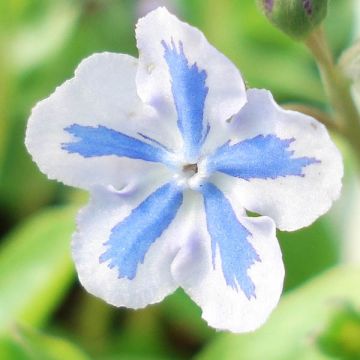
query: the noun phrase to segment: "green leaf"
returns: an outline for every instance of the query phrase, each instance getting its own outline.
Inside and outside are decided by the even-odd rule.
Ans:
[[[324,94],[320,82],[309,55],[304,47],[299,43],[293,41],[270,24],[257,8],[255,1],[220,2],[216,0],[210,0],[206,2],[199,0],[187,0],[189,11],[189,18],[192,23],[200,27],[211,43],[215,46],[236,64],[250,87],[267,88],[273,92],[278,100],[303,99],[313,102],[324,102]]]
[[[266,360],[280,360],[295,359],[308,360],[331,359],[325,354],[321,353],[321,349],[316,341],[338,309],[338,303],[345,303],[357,308],[360,304],[360,294],[359,290],[360,268],[348,266],[339,266],[314,279],[303,286],[284,296],[266,324],[256,332],[242,335],[228,334],[222,334],[196,358],[200,360],[234,359],[241,360],[263,359],[266,353]]]
[[[352,307],[342,303],[338,310],[331,319],[326,329],[318,338],[318,344],[322,350],[335,358],[348,359],[360,359],[360,313]]]
[[[205,321],[201,317],[201,310],[189,296],[180,287],[176,292],[165,298],[160,305],[160,309],[166,317],[168,322],[175,328],[184,332],[190,335],[194,343],[198,342],[199,343],[203,342],[214,335],[214,330],[207,325]]]
[[[183,0],[180,5],[184,7],[185,19],[201,29],[210,41],[215,46],[236,64],[250,87],[265,88],[271,90],[279,101],[306,101],[315,104],[325,104],[325,95],[320,80],[319,74],[309,53],[302,43],[294,41],[272,26],[256,7],[256,1]],[[331,45],[339,52],[350,38],[354,21],[353,12],[353,1],[330,1],[329,8],[329,16],[325,21]]]
[[[53,2],[47,7],[46,12],[41,18],[29,23],[23,23],[11,37],[8,48],[10,52],[9,56],[14,67],[21,72],[25,71],[45,61],[46,59],[55,54],[62,48],[70,36],[79,16],[79,11],[78,6],[65,2]]]
[[[0,333],[16,323],[25,323],[34,326],[41,326],[61,300],[73,279],[74,273],[72,262],[70,258],[70,242],[71,234],[74,230],[75,212],[73,208],[63,207],[45,211],[33,217],[13,231],[5,240],[0,250]]]
[[[89,358],[84,352],[71,343],[63,339],[43,334],[28,327],[19,327],[14,329],[10,336],[0,339],[0,359],[25,360],[61,360],[65,359],[76,360],[88,360]]]
[[[29,358],[25,351],[26,350],[22,348],[12,339],[7,337],[5,338],[0,338],[0,358],[6,360],[29,360]]]
[[[119,354],[120,353],[125,357],[136,359],[157,359],[162,360],[172,358],[171,348],[168,342],[167,334],[161,323],[161,319],[157,311],[157,307],[147,307],[149,308],[139,310],[132,312],[128,312],[122,327],[122,332],[118,334],[113,348],[111,348],[112,352]]]
[[[356,16],[354,16],[354,12],[356,12],[356,6],[358,6],[358,0],[348,0],[346,1],[329,1],[329,9],[327,18],[325,22],[325,28],[328,35],[328,39],[332,49],[334,50],[335,54],[340,54],[350,43],[354,37],[354,26],[356,23]],[[341,21],[341,26],[339,26],[339,21]]]
[[[331,231],[326,216],[308,227],[294,232],[278,232],[278,237],[281,247],[283,255],[283,260],[286,268],[285,289],[288,290],[300,285],[305,281],[317,274],[335,265],[340,259],[340,245],[335,232]]]

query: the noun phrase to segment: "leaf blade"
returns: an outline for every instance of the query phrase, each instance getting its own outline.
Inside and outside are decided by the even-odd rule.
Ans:
[[[70,255],[70,249],[69,245],[71,234],[74,230],[74,224],[75,210],[69,206],[47,210],[34,216],[12,232],[8,236],[0,249],[0,306],[0,333],[16,322],[28,324],[37,327],[45,323],[49,315],[56,306],[70,285],[74,277],[74,271]]]

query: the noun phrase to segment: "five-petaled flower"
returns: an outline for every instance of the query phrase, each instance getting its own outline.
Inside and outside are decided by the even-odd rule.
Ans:
[[[77,230],[72,243],[73,256],[81,283],[91,293],[114,305],[138,308],[158,302],[180,285],[203,310],[203,317],[212,327],[239,332],[254,330],[261,325],[278,302],[282,289],[284,273],[281,252],[276,238],[275,225],[282,230],[294,230],[308,225],[327,210],[341,190],[342,161],[324,126],[308,116],[279,108],[268,91],[254,89],[246,90],[241,75],[230,61],[209,44],[201,32],[177,19],[164,8],[159,8],[138,21],[136,30],[139,60],[127,55],[110,53],[94,54],[82,62],[75,73],[75,77],[62,85],[48,98],[35,107],[29,121],[26,138],[27,148],[42,171],[51,178],[91,191],[91,203],[79,213]],[[266,216],[248,217],[246,210]]]

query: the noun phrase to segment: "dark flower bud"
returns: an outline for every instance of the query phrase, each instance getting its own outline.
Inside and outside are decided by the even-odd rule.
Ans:
[[[319,25],[326,16],[328,0],[257,0],[260,6],[265,14],[271,22],[288,35],[297,39],[301,39],[307,36],[315,27]]]

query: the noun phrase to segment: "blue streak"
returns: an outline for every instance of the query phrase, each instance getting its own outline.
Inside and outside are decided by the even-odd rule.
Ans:
[[[218,188],[209,182],[201,186],[201,191],[204,197],[204,201],[207,221],[207,228],[211,238],[212,244],[212,250],[213,266],[215,269],[215,260],[217,245],[219,249],[222,265],[222,269],[227,285],[238,291],[239,286],[249,300],[252,297],[256,297],[255,290],[255,286],[250,277],[248,276],[247,271],[255,262],[261,262],[260,258],[248,240],[252,235],[238,220],[229,202]]]
[[[209,172],[218,171],[236,177],[248,180],[255,178],[264,179],[270,178],[275,179],[279,177],[291,176],[304,176],[303,170],[306,166],[321,162],[314,158],[305,157],[293,158],[293,151],[289,150],[289,145],[296,139],[281,139],[274,135],[259,135],[254,138],[242,141],[233,145],[225,144],[216,150],[208,159],[207,167]]]
[[[121,157],[126,157],[134,159],[139,159],[152,162],[166,162],[169,154],[164,147],[153,145],[142,141],[101,125],[96,127],[86,126],[74,124],[64,129],[64,130],[78,138],[74,142],[64,143],[62,145],[62,149],[70,153],[76,153],[86,158],[104,156],[115,155]]]
[[[113,228],[109,239],[105,244],[109,248],[99,257],[100,263],[108,261],[108,268],[117,267],[119,278],[127,278],[131,280],[135,278],[137,270],[139,264],[144,262],[144,258],[150,247],[161,235],[168,227],[175,217],[183,201],[183,197],[182,190],[173,184],[169,183],[159,188],[148,197],[136,208],[120,223]]]
[[[204,110],[205,102],[208,92],[208,88],[206,85],[207,74],[205,70],[200,70],[196,63],[190,65],[183,48],[183,43],[180,41],[177,48],[173,40],[169,46],[165,41],[161,41],[165,51],[164,56],[168,66],[171,78],[172,86],[172,92],[178,117],[177,123],[183,137],[185,148],[185,153],[191,163],[199,155],[200,149],[207,135],[209,125],[204,123]]]

